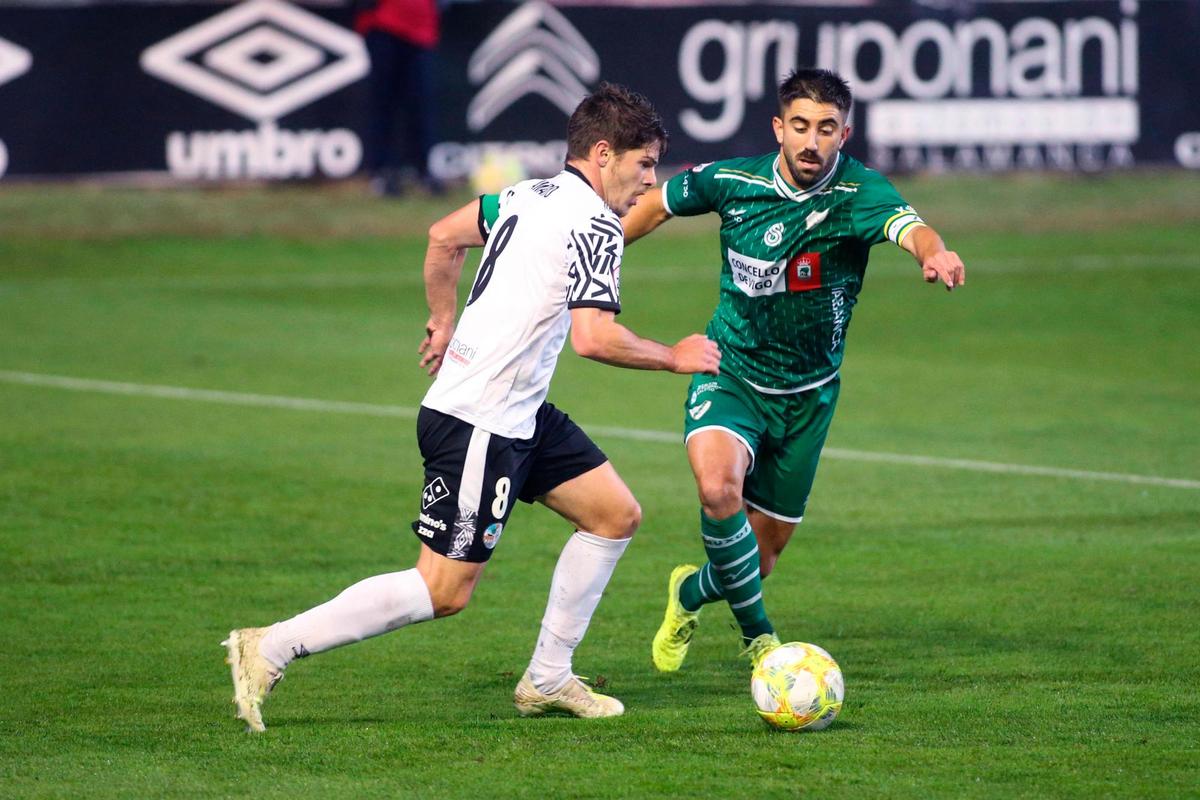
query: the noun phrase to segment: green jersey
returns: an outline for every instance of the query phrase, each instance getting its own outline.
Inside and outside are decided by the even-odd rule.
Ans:
[[[887,239],[899,244],[922,221],[884,176],[842,153],[832,171],[817,184],[803,192],[792,187],[781,176],[778,152],[753,158],[735,159],[700,165],[670,179],[663,186],[663,204],[671,215],[688,216],[713,211],[721,215],[720,240],[722,260],[719,303],[706,332],[722,348],[722,372],[728,371],[767,393],[785,393],[803,390],[833,378],[842,362],[846,330],[864,277],[870,247]]]

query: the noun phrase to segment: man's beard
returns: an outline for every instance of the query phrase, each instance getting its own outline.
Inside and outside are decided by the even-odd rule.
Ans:
[[[807,189],[819,182],[825,176],[827,163],[822,162],[818,168],[818,172],[810,179],[805,177],[798,172],[800,168],[799,158],[801,154],[798,154],[793,158],[786,159],[787,166],[793,180],[798,187],[802,189]]]

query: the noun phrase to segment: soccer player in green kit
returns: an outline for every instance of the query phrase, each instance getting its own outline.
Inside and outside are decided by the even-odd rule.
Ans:
[[[741,627],[745,655],[755,664],[780,641],[764,609],[761,580],[769,574],[803,516],[823,443],[836,405],[846,329],[861,286],[871,246],[889,240],[914,256],[927,282],[941,282],[949,291],[964,283],[964,264],[883,176],[840,151],[850,135],[848,120],[852,98],[846,83],[834,72],[803,68],[786,77],[779,87],[779,115],[772,120],[779,152],[695,166],[645,195],[623,220],[627,244],[646,234],[671,217],[714,212],[720,215],[720,300],[706,332],[724,353],[719,376],[695,375],[685,405],[686,446],[701,502],[701,534],[708,560],[703,566],[681,565],[670,574],[668,608],[651,647],[654,664],[661,672],[680,669],[703,605],[724,599]]]

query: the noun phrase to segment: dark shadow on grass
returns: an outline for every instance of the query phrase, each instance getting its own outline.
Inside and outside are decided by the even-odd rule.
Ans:
[[[308,728],[343,725],[389,725],[404,721],[402,718],[373,715],[345,716],[340,716],[332,715],[309,715],[275,719],[265,718],[267,729]]]

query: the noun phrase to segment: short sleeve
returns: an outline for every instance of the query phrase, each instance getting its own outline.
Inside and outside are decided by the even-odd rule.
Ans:
[[[620,267],[623,254],[624,233],[619,221],[605,214],[590,218],[586,223],[571,230],[568,248],[568,271],[569,281],[567,299],[568,309],[592,307],[620,313]]]
[[[479,228],[482,238],[486,241],[493,225],[494,225],[499,216],[500,204],[500,196],[496,194],[485,194],[480,196],[480,201],[478,221]]]
[[[712,163],[698,165],[674,176],[664,184],[662,194],[664,208],[671,214],[677,216],[691,216],[717,210],[717,194],[714,177],[717,171],[716,165]]]
[[[921,217],[901,196],[888,180],[877,173],[869,173],[870,179],[861,183],[854,201],[852,218],[856,235],[870,245],[889,240],[900,246],[912,230],[925,224]]]

